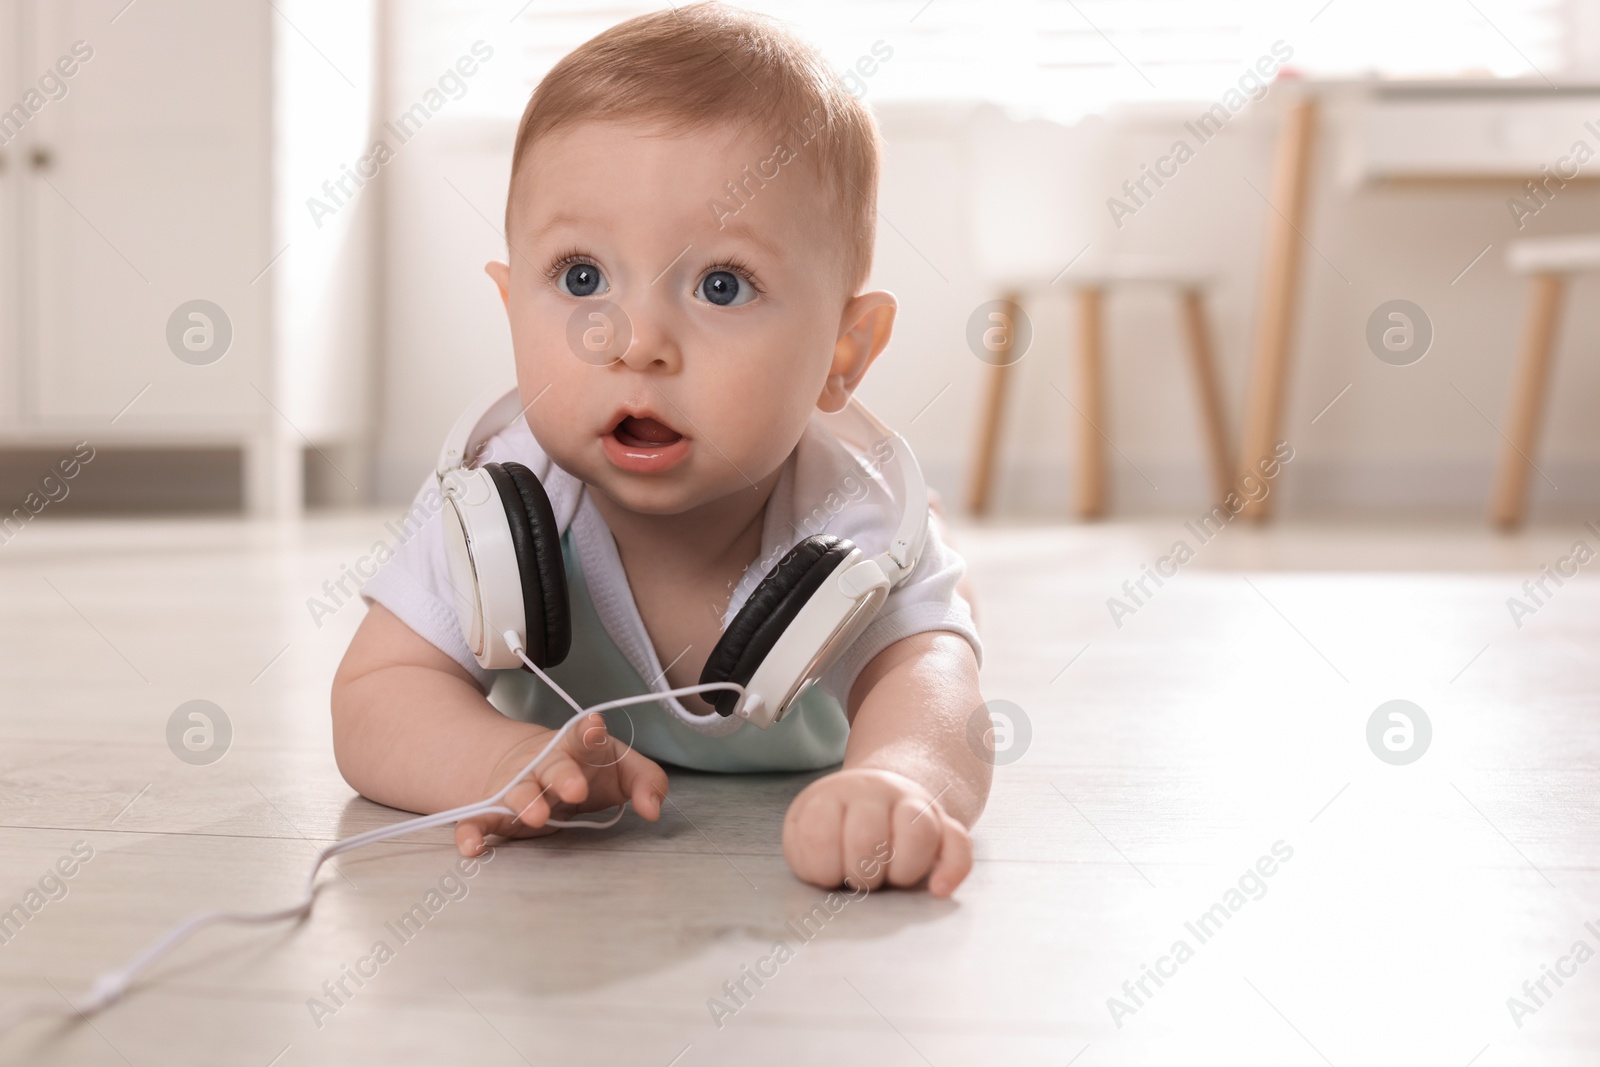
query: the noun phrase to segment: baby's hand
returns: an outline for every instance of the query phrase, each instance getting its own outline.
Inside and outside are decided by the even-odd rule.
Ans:
[[[553,833],[556,829],[545,825],[552,817],[564,820],[574,813],[608,809],[630,799],[637,814],[650,821],[658,821],[668,785],[666,774],[659,765],[610,736],[599,713],[590,713],[586,722],[573,727],[554,750],[505,796],[501,803],[520,814],[516,818],[496,813],[458,821],[454,838],[461,855],[471,857],[483,854],[486,836],[523,837]],[[549,741],[555,731],[532,726],[530,735],[503,755],[489,774],[483,795],[491,795],[505,786]]]
[[[913,886],[928,875],[931,894],[947,898],[967,875],[972,865],[972,844],[967,829],[944,811],[932,794],[910,778],[884,770],[857,768],[839,771],[814,781],[791,802],[783,826],[783,849],[788,863],[800,879],[831,889],[845,882],[853,889],[878,889],[886,880],[893,886]]]

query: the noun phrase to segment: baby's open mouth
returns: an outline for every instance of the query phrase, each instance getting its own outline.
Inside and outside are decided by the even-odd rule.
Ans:
[[[613,436],[621,443],[630,447],[645,448],[662,447],[675,443],[684,436],[654,418],[627,416],[621,420],[613,430]]]

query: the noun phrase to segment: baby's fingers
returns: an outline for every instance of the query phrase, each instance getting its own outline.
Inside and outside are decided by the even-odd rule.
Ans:
[[[972,844],[968,831],[955,820],[941,812],[942,830],[939,853],[929,880],[929,892],[937,897],[949,897],[972,869]]]
[[[822,792],[808,796],[804,793],[792,804],[786,817],[782,837],[783,850],[787,862],[798,877],[815,885],[833,889],[843,882],[842,842],[843,804],[834,792]]]
[[[846,807],[843,820],[842,835],[844,884],[853,891],[875,890],[881,887],[887,875],[881,857],[885,848],[889,847],[891,812],[876,798],[858,798]]]
[[[487,829],[483,817],[459,821],[454,832],[455,843],[459,853],[465,857],[476,857],[483,854]]]
[[[578,764],[590,769],[609,766],[618,761],[618,751],[626,751],[626,747],[615,743],[608,732],[603,717],[593,711],[584,716],[583,721],[570,729],[564,740],[563,748]]]
[[[943,816],[935,803],[922,802],[911,796],[903,796],[895,805],[892,816],[893,850],[888,867],[888,879],[891,885],[902,887],[914,886],[925,877],[933,866],[941,845]]]
[[[489,813],[458,821],[455,830],[455,842],[462,855],[470,857],[481,855],[485,849],[487,836],[524,837],[553,833],[554,829],[544,825],[553,813],[548,789],[532,780],[524,780],[512,789],[501,803],[516,815]]]
[[[659,821],[665,796],[668,789],[668,779],[664,770],[652,760],[630,751],[617,763],[618,783],[622,794],[631,799],[635,811],[648,821]]]
[[[519,792],[530,784],[541,798],[549,798],[550,804],[557,800],[574,805],[582,803],[589,796],[591,764],[596,752],[603,752],[609,745],[603,721],[598,714],[591,714],[588,721],[573,726],[556,746],[507,797],[507,806],[519,812],[519,818],[526,822],[528,818],[520,813],[529,801],[515,802]],[[547,802],[544,815],[531,825],[540,825],[549,814]]]
[[[493,835],[500,837],[529,837],[525,827],[500,814],[491,814],[491,816],[475,816],[470,819],[464,819],[456,825],[456,851],[467,857],[482,856],[488,849],[488,838]]]
[[[542,786],[535,780],[531,778],[520,783],[510,791],[502,802],[507,808],[516,813],[514,817],[497,816],[498,822],[491,824],[491,832],[510,833],[521,827],[535,829],[543,826],[552,814],[551,794],[553,790],[548,784]],[[509,829],[494,829],[504,823]]]

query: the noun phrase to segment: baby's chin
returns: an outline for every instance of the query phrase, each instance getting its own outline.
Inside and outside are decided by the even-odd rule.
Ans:
[[[724,495],[726,491],[723,487],[707,487],[691,468],[692,462],[671,471],[649,474],[629,472],[615,468],[602,453],[592,457],[551,454],[558,466],[588,486],[591,492],[598,492],[616,506],[638,514],[667,516],[683,514]]]
[[[689,484],[680,479],[670,483],[663,475],[642,476],[612,472],[596,478],[582,478],[592,491],[603,494],[614,505],[639,515],[674,516],[690,512],[727,494],[723,492]]]

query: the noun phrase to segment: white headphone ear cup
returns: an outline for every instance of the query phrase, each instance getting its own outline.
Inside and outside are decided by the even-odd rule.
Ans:
[[[819,586],[859,550],[849,540],[833,535],[810,535],[794,546],[764,577],[724,631],[705,662],[699,680],[703,684],[731,681],[745,686],[764,659]],[[704,697],[723,716],[732,715],[740,697],[732,690],[715,692]]]
[[[740,706],[736,713],[761,728],[782,719],[805,691],[822,676],[878,615],[888,597],[891,583],[876,560],[864,558],[859,550],[811,595],[758,664],[746,684],[749,691],[763,702],[749,707]]]
[[[890,584],[876,560],[868,560],[852,541],[833,535],[811,535],[795,545],[754,590],[712,650],[699,678],[702,684],[730,681],[747,687],[744,699],[730,690],[703,697],[722,715],[738,714],[763,729],[782,718],[808,686],[817,680],[876,616],[888,596]]]
[[[505,669],[521,666],[521,662],[500,635],[511,629],[527,643],[526,620],[520,574],[512,531],[501,498],[489,473],[481,469],[457,469],[441,480],[445,504],[443,516],[447,565],[452,598],[468,649],[484,669]]]

